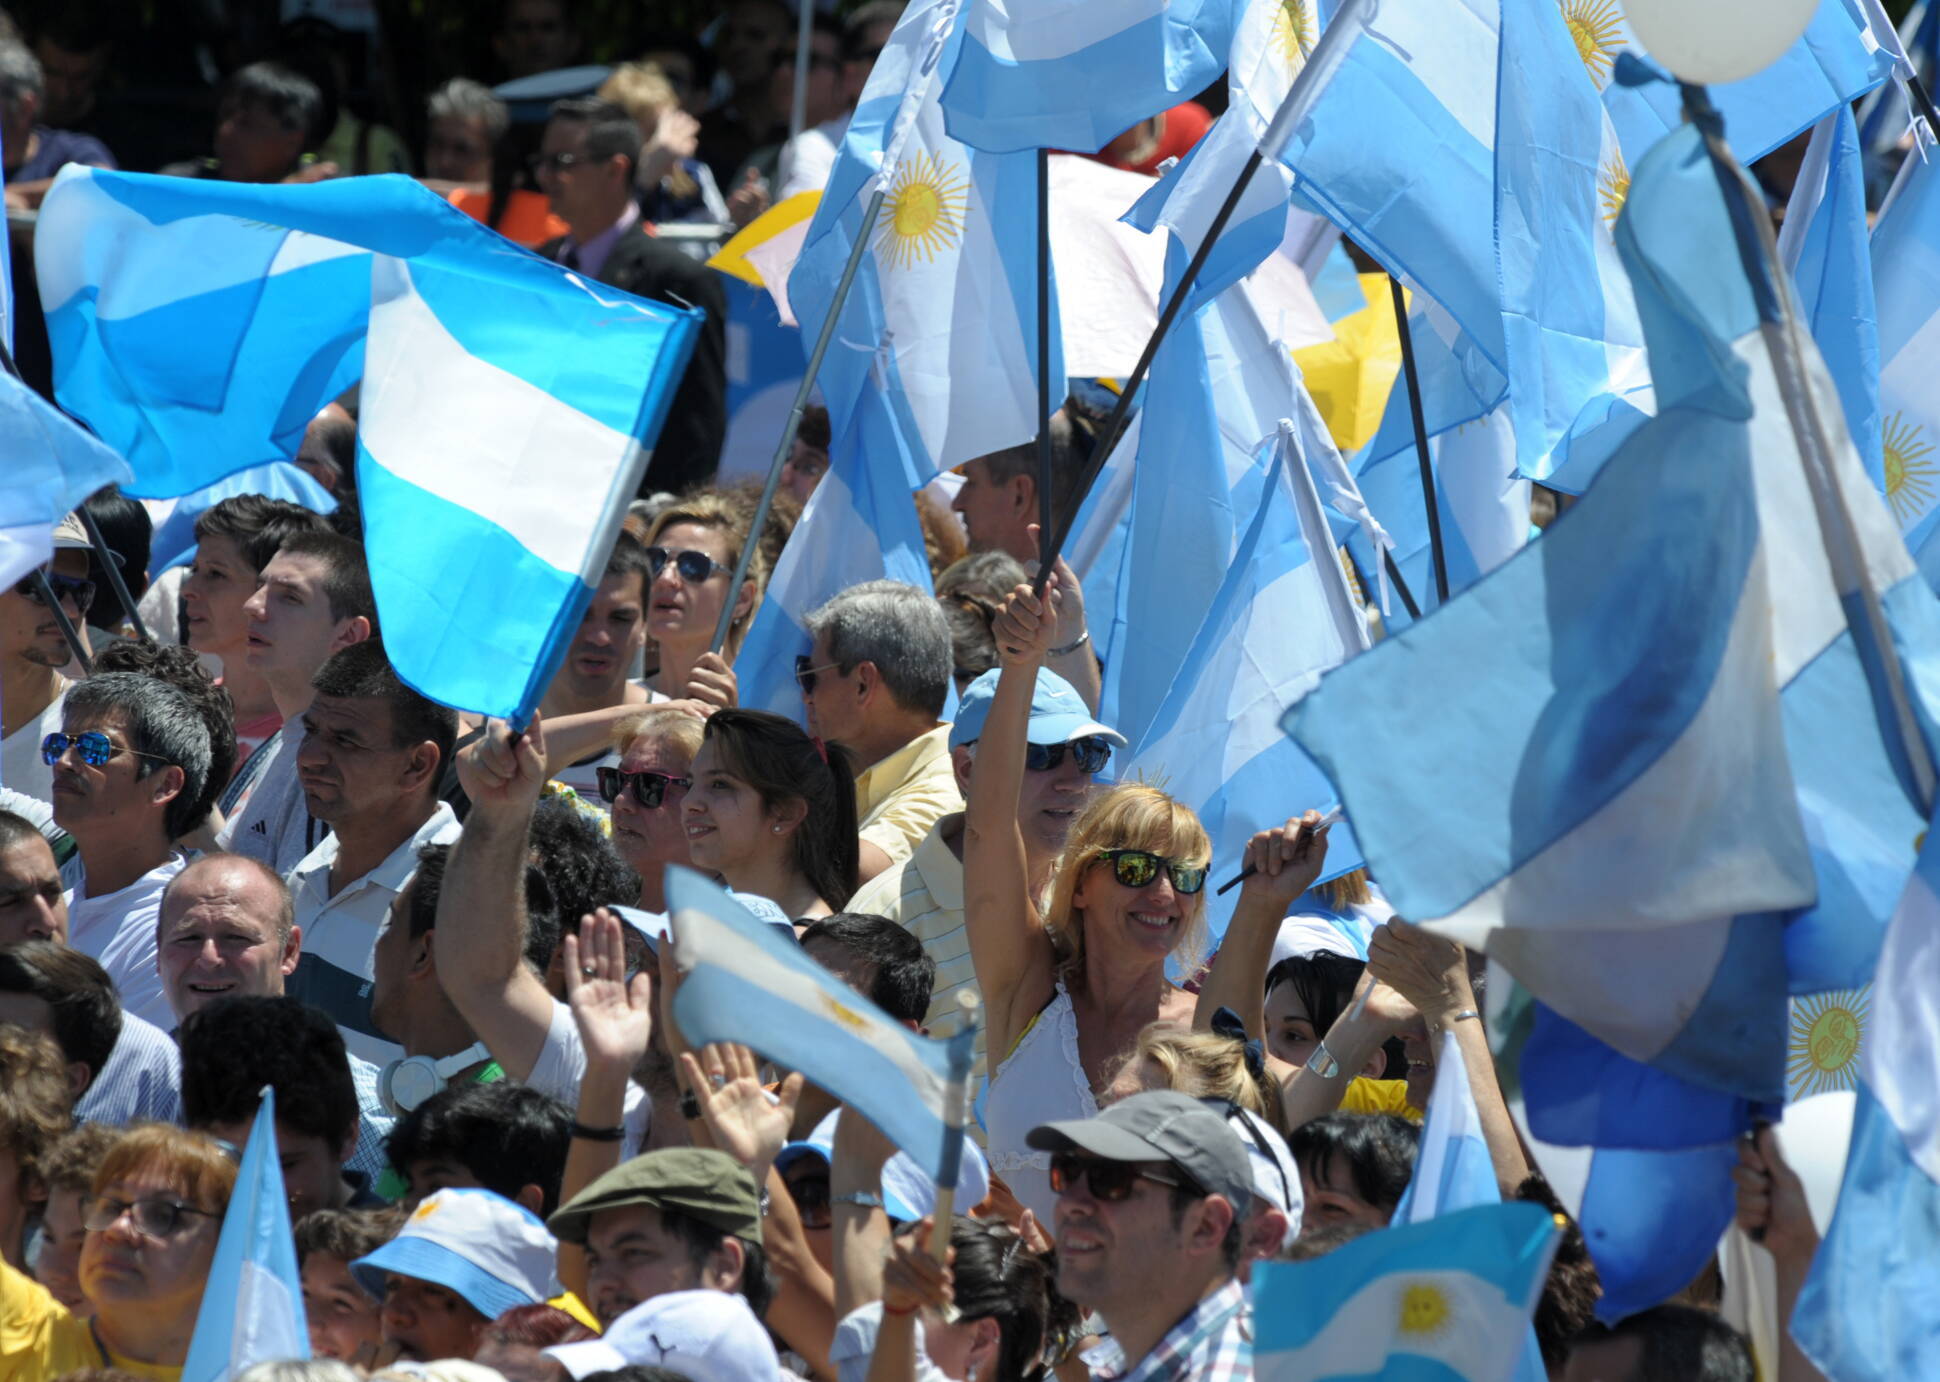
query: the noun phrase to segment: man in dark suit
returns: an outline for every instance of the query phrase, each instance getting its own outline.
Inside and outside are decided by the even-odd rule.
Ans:
[[[713,270],[646,232],[633,198],[634,164],[643,141],[638,126],[618,106],[594,98],[562,100],[553,107],[538,156],[537,177],[553,211],[571,227],[567,235],[541,245],[538,252],[598,281],[643,297],[704,310],[706,319],[644,477],[640,492],[679,491],[710,480],[715,473],[726,428],[725,373],[725,297]]]

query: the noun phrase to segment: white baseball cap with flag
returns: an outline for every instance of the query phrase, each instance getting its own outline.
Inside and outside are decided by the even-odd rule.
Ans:
[[[540,1304],[562,1292],[554,1271],[559,1243],[535,1214],[490,1190],[463,1188],[440,1190],[424,1200],[393,1239],[349,1265],[355,1279],[373,1298],[383,1298],[386,1273],[427,1281],[448,1288],[489,1319],[518,1306]]]
[[[742,1295],[703,1289],[667,1293],[650,1298],[619,1316],[599,1339],[545,1348],[575,1379],[634,1365],[664,1366],[695,1382],[775,1382],[781,1366],[771,1338]]]

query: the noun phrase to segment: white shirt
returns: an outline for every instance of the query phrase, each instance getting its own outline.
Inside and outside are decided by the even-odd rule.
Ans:
[[[39,746],[45,735],[61,730],[65,687],[38,717],[26,722],[12,734],[0,741],[0,784],[25,795],[43,800],[51,800],[52,768],[41,760]]]
[[[300,717],[289,721],[278,734],[272,756],[251,791],[229,818],[217,840],[220,849],[254,858],[285,876],[298,866],[324,838],[328,828],[310,817],[297,774],[296,760],[303,736]]]
[[[777,162],[777,176],[780,188],[773,200],[778,203],[800,192],[823,189],[830,179],[841,142],[845,135],[850,117],[847,112],[807,129],[784,143]]]
[[[157,922],[161,895],[168,882],[187,864],[182,856],[171,854],[167,860],[120,890],[100,896],[85,896],[86,878],[84,869],[79,882],[67,892],[69,945],[99,961],[117,987],[123,1011],[166,1031],[176,1025],[158,971]]]
[[[338,857],[339,840],[333,831],[288,874],[297,925],[302,929],[301,957],[285,992],[327,1012],[338,1024],[350,1052],[379,1066],[404,1055],[402,1047],[377,1034],[370,1020],[374,944],[391,905],[415,872],[419,850],[425,845],[454,843],[462,830],[449,805],[441,801],[417,832],[367,873],[346,883],[334,896],[329,895],[330,872]]]
[[[587,1065],[582,1039],[568,1006],[554,999],[553,1015],[544,1042],[524,1083],[573,1109],[577,1106],[579,1086]],[[639,1085],[629,1080],[623,1102],[623,1123],[626,1133],[620,1152],[624,1160],[639,1154],[645,1147],[652,1104]]]

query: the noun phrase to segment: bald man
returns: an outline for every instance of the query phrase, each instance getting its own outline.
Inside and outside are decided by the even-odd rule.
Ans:
[[[288,889],[274,870],[244,855],[214,853],[195,860],[171,880],[162,897],[157,927],[158,963],[165,994],[179,1024],[190,1013],[222,997],[234,995],[280,996],[299,960],[301,942]]]

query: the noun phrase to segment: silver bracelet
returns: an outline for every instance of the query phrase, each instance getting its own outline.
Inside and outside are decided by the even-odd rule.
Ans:
[[[1088,629],[1076,639],[1066,646],[1048,649],[1048,656],[1061,657],[1074,652],[1090,641],[1091,636]]]
[[[1449,1026],[1463,1020],[1475,1020],[1479,1022],[1483,1019],[1481,1015],[1477,1010],[1462,1010],[1451,1015],[1447,1021]]]

